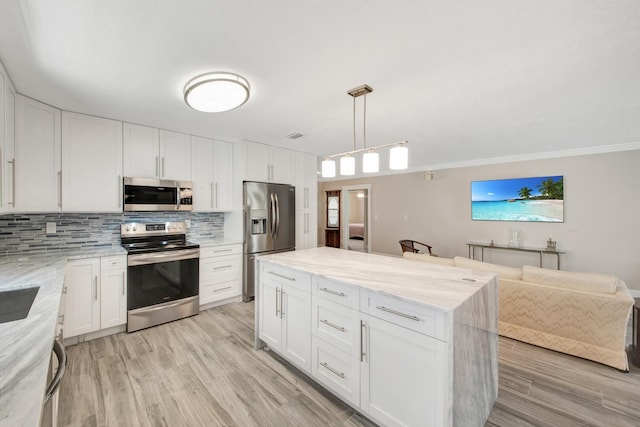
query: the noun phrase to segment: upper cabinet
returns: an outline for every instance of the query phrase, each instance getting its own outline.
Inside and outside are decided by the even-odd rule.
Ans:
[[[317,156],[305,153],[295,153],[295,175],[296,197],[296,211],[309,210],[316,211],[317,205]]]
[[[231,143],[216,141],[205,138],[191,136],[191,167],[194,186],[194,211],[231,211],[233,207],[233,184],[232,165],[233,159]]]
[[[61,110],[17,94],[15,107],[16,117],[16,155],[14,161],[8,166],[16,169],[10,172],[16,177],[15,186],[16,190],[13,199],[17,210],[21,212],[51,212],[60,211],[62,202],[61,197],[62,186],[61,179]]]
[[[15,92],[7,75],[0,64],[0,212],[10,212],[15,210],[15,149]]]
[[[130,177],[181,180],[191,181],[191,148],[190,135],[157,129],[128,123],[124,123],[123,128],[124,158],[124,175]]]
[[[289,184],[294,184],[294,152],[289,150],[269,146],[261,144],[247,143],[246,179],[250,181],[271,182]]]
[[[122,122],[91,116],[63,111],[62,116],[62,210],[69,212],[117,212],[122,210]]]

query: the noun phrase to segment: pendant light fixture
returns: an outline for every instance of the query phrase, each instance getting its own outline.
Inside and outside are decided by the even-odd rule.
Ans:
[[[355,88],[347,92],[353,99],[353,150],[347,152],[326,156],[322,163],[321,169],[323,178],[331,178],[336,176],[336,167],[334,158],[340,157],[340,175],[345,176],[350,176],[355,175],[356,165],[356,160],[353,154],[363,153],[362,158],[362,173],[375,173],[379,172],[379,155],[378,150],[391,147],[390,154],[390,169],[397,170],[408,168],[408,150],[405,145],[409,142],[405,140],[395,143],[366,148],[366,95],[374,90],[366,84]],[[363,149],[356,149],[356,103],[355,99],[363,95]]]
[[[196,110],[209,113],[229,111],[239,107],[246,103],[249,98],[250,92],[250,87],[248,81],[241,76],[234,73],[226,72],[212,72],[197,76],[192,79],[185,85],[184,92],[184,99],[187,105]]]

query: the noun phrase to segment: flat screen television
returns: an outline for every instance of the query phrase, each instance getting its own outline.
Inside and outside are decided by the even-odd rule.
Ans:
[[[564,201],[563,176],[544,176],[540,177],[520,178],[478,181],[471,182],[471,206],[472,220],[491,221],[562,222],[564,222]]]

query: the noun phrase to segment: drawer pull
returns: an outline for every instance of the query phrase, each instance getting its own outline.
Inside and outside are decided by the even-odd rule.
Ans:
[[[223,288],[213,290],[214,294],[216,292],[219,292],[230,289],[232,288],[231,284],[230,286],[227,286]]]
[[[233,266],[231,265],[223,265],[225,266],[214,267],[214,270],[218,270],[223,269],[230,268]]]
[[[341,372],[340,372],[328,365],[329,364],[325,362],[321,362],[320,365],[322,366],[333,373],[341,378],[345,378],[345,374]]]
[[[414,315],[411,315],[407,314],[382,306],[377,306],[376,308],[383,311],[403,317],[416,321],[420,321],[421,319]]]
[[[345,297],[347,296],[345,293],[332,290],[328,288],[324,287],[325,288],[320,288],[320,290],[325,292],[333,294],[341,297]]]
[[[214,252],[216,253],[229,252],[233,250],[232,248],[230,248],[228,249],[215,250]]]
[[[297,279],[283,275],[280,274],[273,271],[268,271],[268,273],[284,279],[291,281],[295,281]]]
[[[330,322],[327,320],[320,320],[320,322],[325,324],[342,332],[345,332],[345,328],[334,324]]]

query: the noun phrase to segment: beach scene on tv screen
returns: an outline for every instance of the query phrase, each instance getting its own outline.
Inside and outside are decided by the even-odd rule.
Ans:
[[[546,176],[542,177],[518,178],[511,179],[480,181],[471,182],[472,208],[472,220],[506,221],[563,222],[564,216],[563,211],[564,207],[563,176]]]

